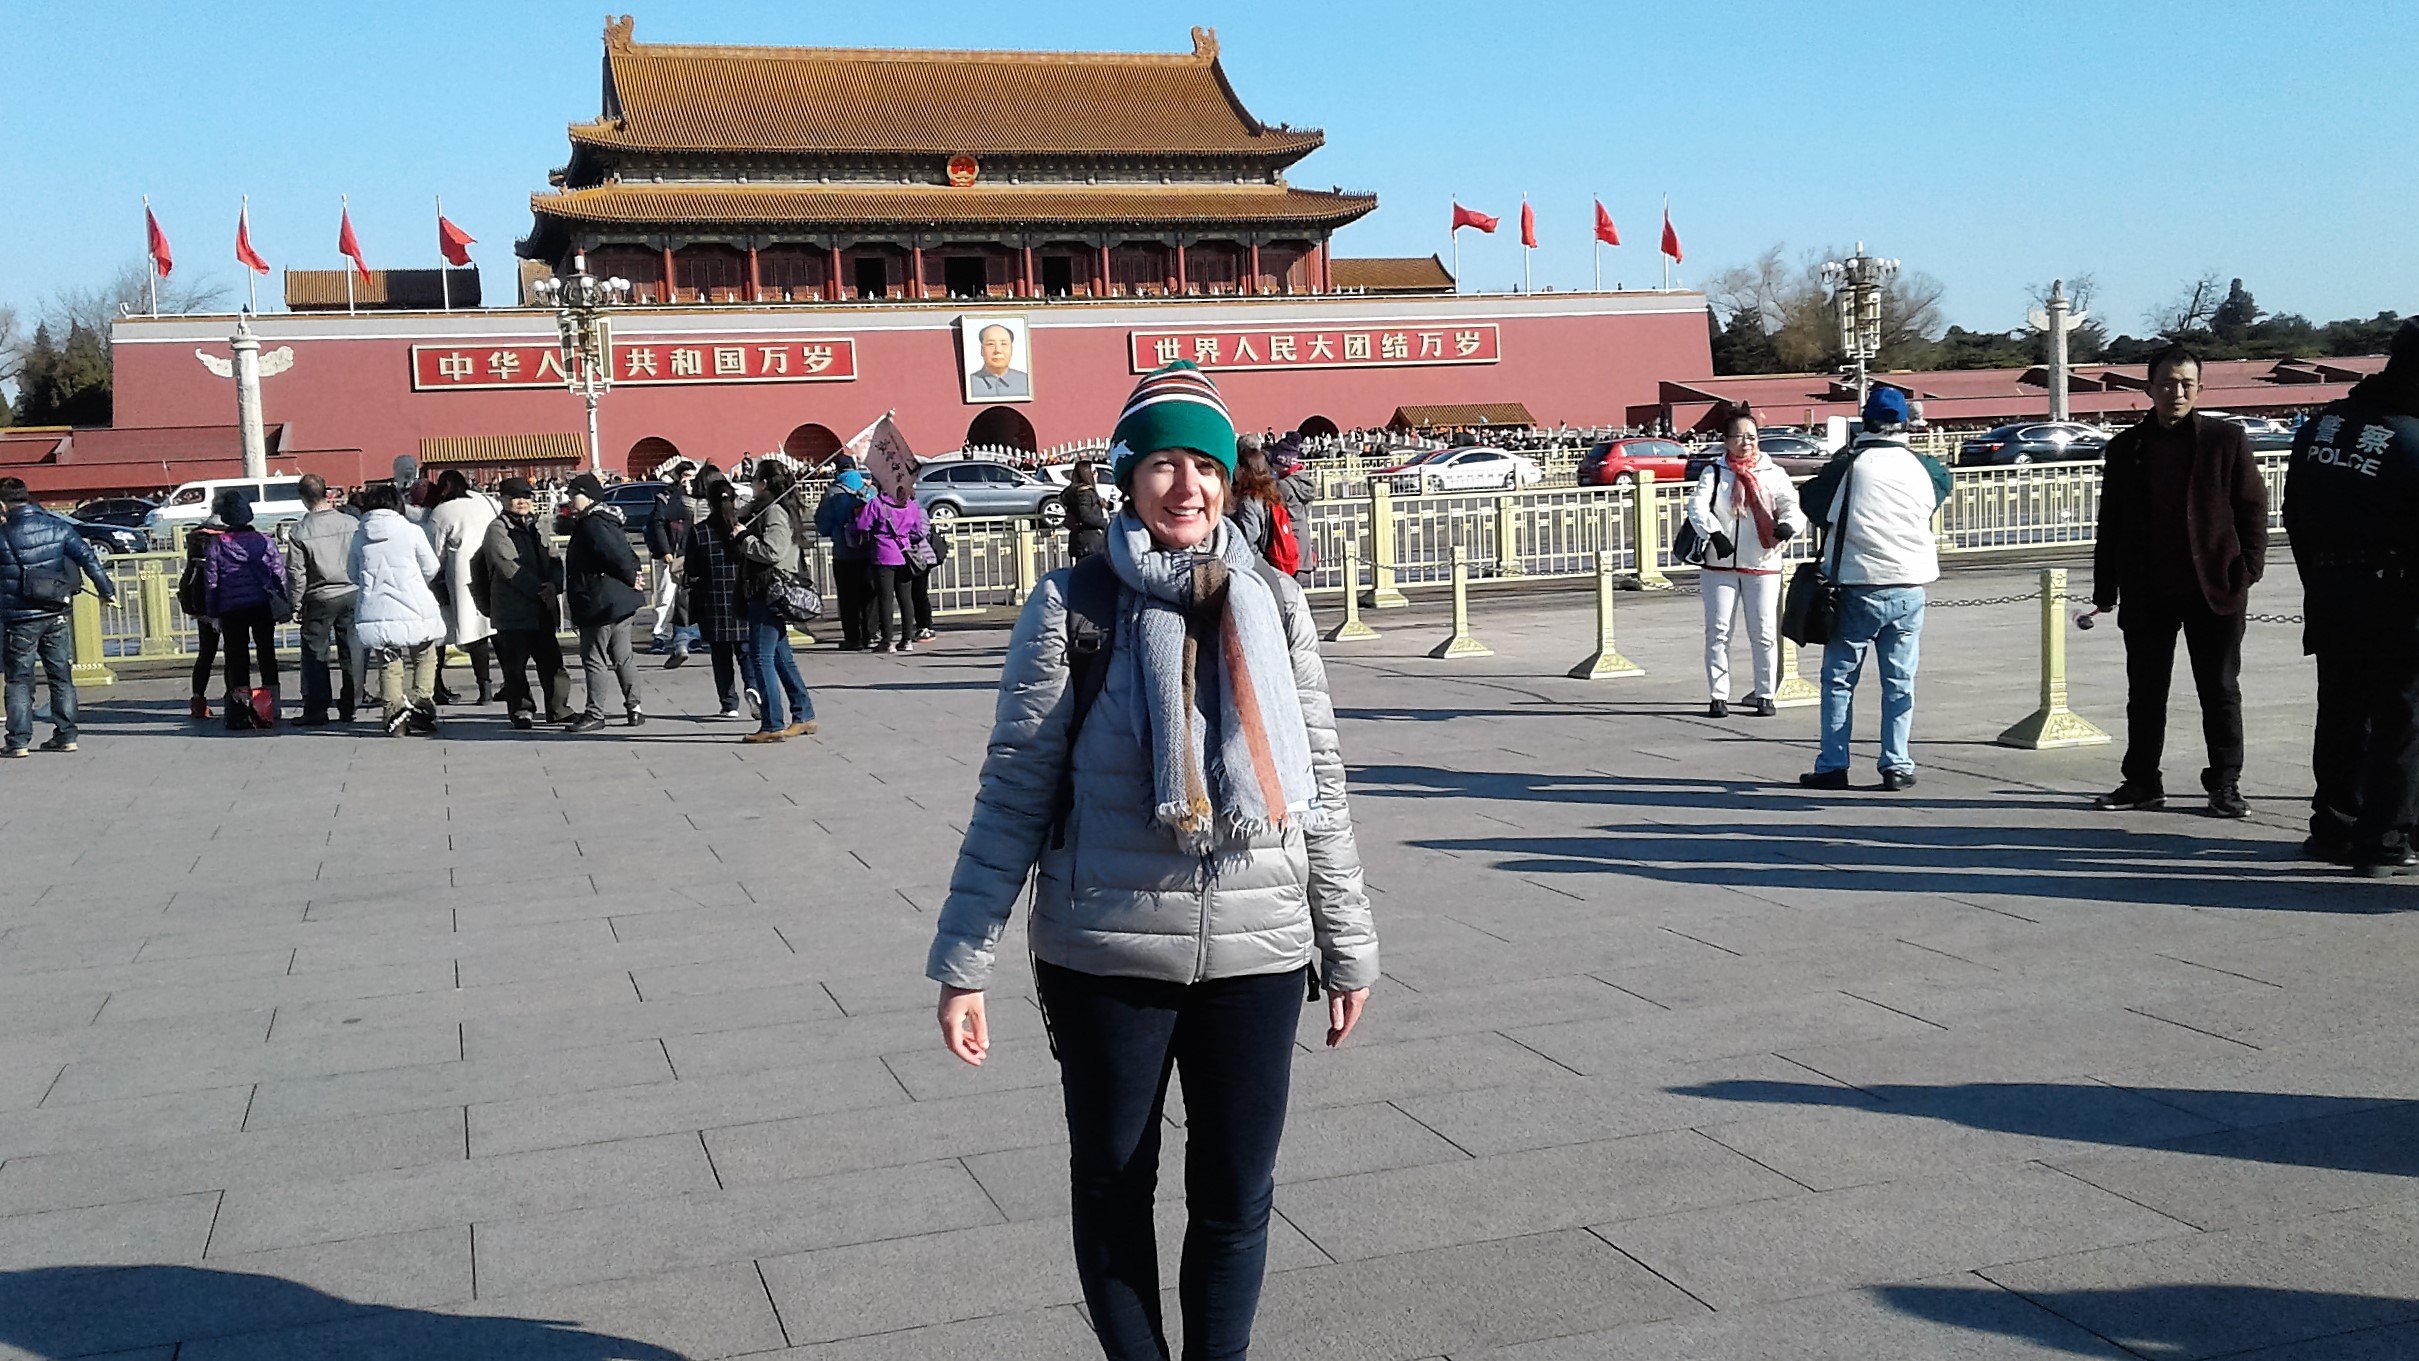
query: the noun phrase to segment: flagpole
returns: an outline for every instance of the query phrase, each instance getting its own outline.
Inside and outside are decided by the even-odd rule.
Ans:
[[[348,315],[355,314],[355,303],[354,276],[358,264],[357,260],[342,270],[347,283],[347,307]],[[349,196],[340,194],[340,212],[345,220],[349,222]]]
[[[450,311],[450,271],[447,267],[448,262],[442,258],[441,252],[440,270],[442,305],[443,310]],[[442,224],[443,220],[441,195],[435,195],[437,217],[439,218],[441,243],[442,245]]]
[[[1524,242],[1523,247],[1523,293],[1527,294],[1533,291],[1531,281],[1531,259],[1534,249],[1526,242],[1527,226],[1528,201],[1524,192],[1522,203],[1524,216],[1523,227]]]
[[[1457,295],[1463,291],[1462,282],[1462,274],[1459,257],[1458,228],[1459,230],[1457,193],[1452,200],[1456,211],[1456,220],[1449,230],[1453,263],[1453,275]]]
[[[247,310],[257,316],[257,273],[247,265],[244,272],[247,280]],[[248,246],[248,195],[243,195],[241,199],[242,204],[241,215]]]
[[[1663,291],[1669,291],[1671,287],[1671,277],[1670,273],[1671,259],[1667,250],[1662,253]],[[1663,197],[1664,231],[1669,234],[1669,198],[1667,192]]]
[[[152,253],[149,233],[153,218],[147,194],[142,197],[146,213],[146,246],[147,254],[150,258],[150,267],[146,272],[149,292],[150,314],[156,318],[158,314],[158,297],[157,292],[158,264],[156,255]]]
[[[1592,238],[1592,257],[1594,269],[1594,290],[1601,293],[1603,289],[1602,281],[1601,258],[1602,237],[1599,232]],[[1599,212],[1601,212],[1601,199],[1599,194],[1595,200]]]

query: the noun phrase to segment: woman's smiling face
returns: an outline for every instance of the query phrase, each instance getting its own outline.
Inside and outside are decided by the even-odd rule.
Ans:
[[[1166,449],[1145,456],[1132,471],[1130,493],[1133,511],[1161,549],[1196,549],[1212,536],[1224,512],[1227,487],[1224,466],[1213,458],[1185,449]]]

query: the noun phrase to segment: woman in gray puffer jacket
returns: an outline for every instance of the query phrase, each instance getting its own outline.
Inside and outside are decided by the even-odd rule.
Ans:
[[[1060,1068],[1070,1132],[1074,1254],[1095,1330],[1110,1361],[1166,1358],[1152,1215],[1166,1079],[1179,1068],[1185,1082],[1188,1227],[1179,1290],[1189,1357],[1245,1358],[1264,1267],[1276,1152],[1283,1127],[1295,1035],[1307,985],[1325,984],[1331,1047],[1353,1030],[1379,968],[1375,936],[1345,802],[1344,770],[1314,626],[1297,585],[1265,565],[1223,514],[1233,473],[1234,431],[1206,376],[1178,364],[1145,377],[1115,429],[1116,478],[1128,497],[1099,557],[1046,578],[1028,601],[1009,645],[989,754],[927,968],[942,987],[939,1021],[949,1050],[978,1065],[989,1048],[983,1003],[999,939],[1028,876],[1039,866],[1029,932],[1037,989]],[[1106,614],[1106,643],[1084,664],[1097,696],[1074,732],[1080,682],[1069,656],[1074,617]]]

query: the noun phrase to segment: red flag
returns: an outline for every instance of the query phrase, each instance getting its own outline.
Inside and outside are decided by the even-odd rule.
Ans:
[[[1525,248],[1535,248],[1538,243],[1536,236],[1533,210],[1528,201],[1524,198],[1521,209],[1521,242]]]
[[[173,267],[172,254],[170,244],[150,207],[146,204],[147,244],[149,255],[158,276],[162,278],[168,277]]]
[[[248,206],[241,211],[235,247],[236,260],[261,275],[270,274],[270,266],[256,251],[248,239]]]
[[[1660,250],[1675,262],[1680,262],[1683,258],[1681,244],[1670,219],[1668,205],[1665,205]]]
[[[1465,226],[1473,227],[1484,233],[1494,233],[1499,223],[1499,219],[1463,207],[1455,201],[1453,208],[1452,230],[1456,231]]]
[[[355,269],[365,281],[371,277],[371,272],[364,261],[361,249],[349,219],[349,206],[343,212],[340,230],[339,251],[352,259]]]
[[[1595,236],[1597,240],[1607,244],[1618,246],[1620,241],[1616,226],[1601,201],[1597,200],[1595,206]]]
[[[468,266],[471,262],[467,248],[476,240],[440,213],[438,220],[438,242],[441,255],[450,263],[456,266]]]

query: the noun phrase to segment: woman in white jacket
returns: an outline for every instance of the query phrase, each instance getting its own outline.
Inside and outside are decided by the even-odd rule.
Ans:
[[[435,698],[440,705],[458,702],[444,679],[447,646],[468,650],[477,686],[475,704],[491,703],[492,623],[477,607],[471,588],[471,564],[485,542],[487,531],[499,512],[494,503],[470,487],[467,477],[457,469],[446,469],[436,480],[436,502],[429,510],[423,525],[442,569],[439,603],[447,629],[438,653]]]
[[[1783,546],[1806,527],[1792,480],[1759,449],[1757,424],[1750,408],[1735,406],[1725,421],[1725,458],[1700,475],[1689,501],[1688,519],[1708,546],[1701,576],[1710,718],[1727,717],[1730,695],[1730,638],[1734,617],[1744,611],[1754,670],[1750,699],[1753,714],[1771,717],[1779,675],[1777,638],[1784,569]]]
[[[401,736],[408,727],[432,733],[437,723],[433,697],[437,648],[446,634],[446,622],[430,583],[440,574],[441,566],[425,532],[400,514],[401,496],[389,483],[369,485],[362,494],[365,513],[349,559],[349,575],[357,590],[355,637],[366,658],[378,665],[388,735]]]

